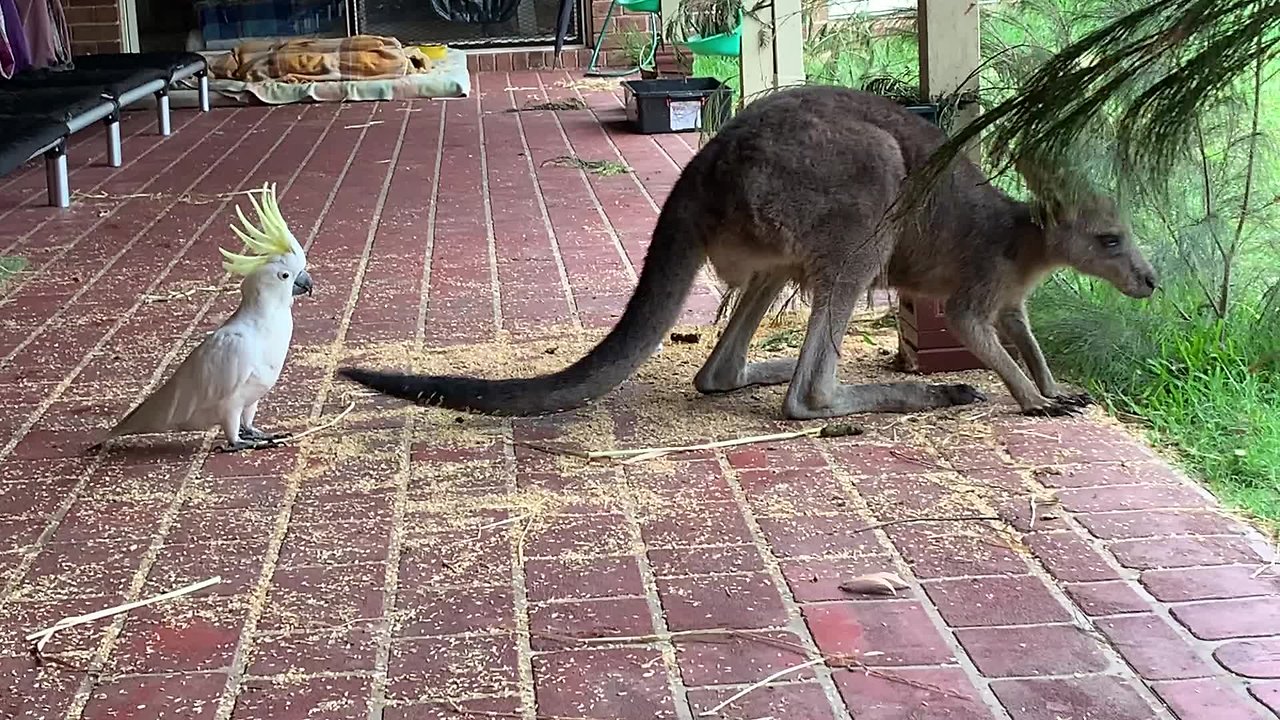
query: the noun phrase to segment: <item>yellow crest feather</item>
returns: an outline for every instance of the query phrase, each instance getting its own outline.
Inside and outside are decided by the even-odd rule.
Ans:
[[[302,254],[302,249],[292,235],[279,209],[275,185],[264,183],[261,189],[248,192],[248,197],[257,217],[258,225],[249,221],[238,203],[234,209],[241,226],[231,225],[232,232],[243,242],[245,253],[235,253],[220,247],[219,250],[224,259],[223,266],[226,271],[239,275],[248,275],[265,265],[275,257],[292,253]],[[261,194],[261,201],[254,195]]]

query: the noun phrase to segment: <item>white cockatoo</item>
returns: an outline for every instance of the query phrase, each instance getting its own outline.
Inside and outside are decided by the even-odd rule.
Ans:
[[[304,252],[279,211],[274,185],[263,185],[260,203],[251,192],[248,196],[258,217],[258,227],[248,221],[238,204],[235,210],[243,228],[232,225],[232,229],[245,245],[245,255],[218,248],[224,257],[223,267],[232,274],[242,276],[240,306],[220,327],[207,336],[189,355],[166,382],[125,417],[111,431],[107,439],[132,434],[205,430],[220,425],[227,443],[219,450],[231,452],[274,445],[288,435],[268,435],[253,425],[259,402],[278,380],[290,346],[293,329],[291,310],[294,297],[313,290]]]

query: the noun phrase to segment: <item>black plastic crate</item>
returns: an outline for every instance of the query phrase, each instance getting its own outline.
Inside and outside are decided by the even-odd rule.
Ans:
[[[670,79],[624,81],[627,116],[639,133],[646,134],[699,131],[703,126],[722,127],[732,116],[732,90],[716,78],[680,78]]]
[[[939,125],[939,108],[937,104],[931,103],[926,104],[909,104],[904,106],[908,111],[935,125]]]

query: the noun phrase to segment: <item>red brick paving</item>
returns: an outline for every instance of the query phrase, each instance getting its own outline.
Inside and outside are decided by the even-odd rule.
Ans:
[[[7,718],[464,718],[468,717],[693,718],[767,676],[816,657],[826,662],[777,679],[728,705],[723,717],[810,720],[1264,718],[1280,707],[1280,589],[1266,544],[1126,434],[1085,420],[1029,421],[997,407],[994,444],[961,437],[906,441],[875,418],[865,438],[757,446],[569,478],[548,455],[501,443],[456,447],[402,411],[353,416],[346,428],[365,451],[327,459],[308,445],[234,457],[207,455],[208,438],[93,457],[80,452],[236,302],[233,294],[205,293],[158,303],[143,299],[188,284],[209,284],[233,191],[275,180],[324,290],[295,306],[297,349],[334,350],[329,368],[290,364],[265,416],[322,419],[346,404],[330,370],[346,350],[398,341],[432,348],[491,340],[500,329],[520,341],[552,327],[606,327],[619,316],[660,204],[694,149],[689,136],[643,137],[619,129],[620,103],[611,92],[583,92],[592,111],[508,113],[507,108],[575,93],[556,73],[481,74],[472,100],[179,112],[172,137],[157,139],[142,116],[125,117],[129,161],[119,170],[101,164],[99,137],[73,142],[73,187],[85,194],[61,214],[43,207],[39,168],[0,181],[0,253],[26,256],[33,267],[4,289],[0,336],[0,526],[0,716]],[[224,582],[197,596],[60,633],[48,648],[66,664],[34,665],[20,637],[59,619],[216,575]],[[524,527],[521,509],[494,500],[514,491],[549,492],[585,482],[624,483],[652,494],[661,511],[586,497]],[[849,595],[837,586],[858,574],[896,570],[910,586],[895,597]],[[546,162],[563,154],[624,159],[637,173],[600,178]],[[507,438],[556,438],[573,418],[503,422]],[[646,422],[626,406],[634,385],[604,404],[624,441]],[[707,322],[718,298],[706,283],[693,296],[685,321]],[[460,521],[441,510],[441,497],[470,510]],[[948,519],[997,515],[1003,522]]]

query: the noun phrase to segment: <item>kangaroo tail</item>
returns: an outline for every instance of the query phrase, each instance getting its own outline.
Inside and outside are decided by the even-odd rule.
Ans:
[[[678,184],[660,214],[636,289],[617,325],[586,356],[559,372],[529,378],[494,380],[454,376],[427,376],[389,373],[355,368],[342,368],[338,374],[381,393],[421,404],[494,415],[523,416],[547,414],[581,407],[605,395],[633,375],[675,323],[707,254],[701,238],[691,236],[695,224],[682,208]]]

